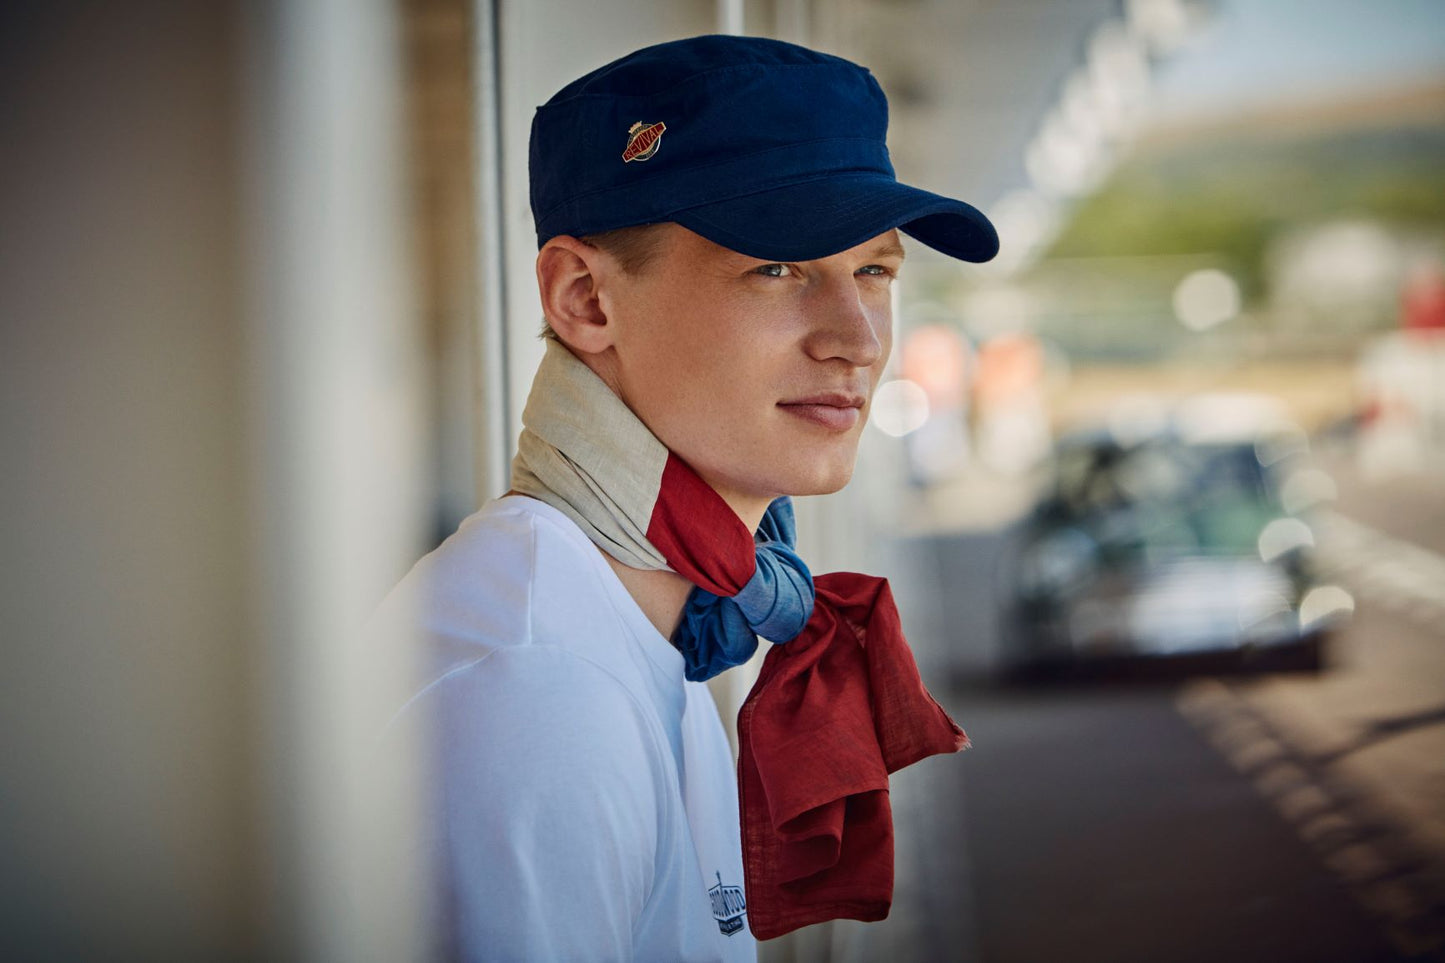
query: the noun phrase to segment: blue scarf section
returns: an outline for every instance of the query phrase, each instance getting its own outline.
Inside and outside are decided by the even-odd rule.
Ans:
[[[672,640],[684,657],[686,679],[702,682],[748,660],[756,652],[758,635],[776,643],[788,642],[802,632],[813,612],[815,592],[811,573],[795,550],[796,528],[791,498],[782,497],[772,501],[754,537],[756,568],[752,578],[735,597],[723,597],[694,587]]]

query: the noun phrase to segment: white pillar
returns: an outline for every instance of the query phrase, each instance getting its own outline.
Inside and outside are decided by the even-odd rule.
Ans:
[[[250,115],[244,144],[248,171],[249,394],[254,438],[255,550],[263,628],[260,743],[269,817],[266,866],[280,936],[273,957],[312,960],[413,960],[420,956],[418,896],[408,816],[414,779],[389,769],[377,748],[386,706],[407,680],[405,660],[364,647],[361,630],[368,613],[420,552],[424,518],[423,366],[409,284],[401,112],[403,93],[394,5],[383,0],[277,0],[248,10],[252,59],[246,90]]]

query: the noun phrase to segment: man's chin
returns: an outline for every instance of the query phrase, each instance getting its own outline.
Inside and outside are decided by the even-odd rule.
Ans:
[[[800,479],[796,489],[789,493],[796,496],[808,496],[834,494],[844,488],[852,478],[855,469],[851,464],[846,467],[823,473],[807,479]]]

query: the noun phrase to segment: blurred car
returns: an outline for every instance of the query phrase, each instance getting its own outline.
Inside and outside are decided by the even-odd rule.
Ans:
[[[1315,670],[1323,666],[1325,639],[1353,605],[1344,590],[1319,582],[1313,556],[1314,536],[1284,484],[1289,470],[1297,468],[1299,446],[1277,436],[1194,438],[1166,428],[1130,441],[1104,429],[1063,438],[1055,449],[1056,481],[1025,523],[1015,564],[1004,571],[1005,668],[1014,674],[1098,667],[1185,666]]]

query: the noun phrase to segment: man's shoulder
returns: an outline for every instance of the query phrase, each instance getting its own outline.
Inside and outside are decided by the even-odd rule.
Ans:
[[[390,594],[386,606],[408,608],[424,634],[487,647],[523,645],[536,643],[549,624],[536,618],[536,608],[560,605],[606,606],[606,593],[599,581],[601,561],[585,536],[565,515],[536,500],[518,495],[494,500],[469,517],[443,543],[420,560]]]
[[[510,495],[489,502],[462,522],[456,531],[420,561],[413,571],[433,580],[459,576],[469,584],[476,584],[476,573],[484,571],[493,576],[517,568],[519,561],[534,569],[540,562],[575,566],[580,569],[592,568],[594,550],[584,534],[565,514],[540,501],[521,495]]]
[[[431,679],[502,650],[536,647],[556,648],[630,678],[636,672],[633,645],[648,626],[594,545],[567,515],[539,501],[519,495],[492,501],[463,522],[455,533],[415,565],[386,599],[376,621],[389,626],[410,626],[410,631],[384,630],[393,637],[409,634],[423,647],[423,677]]]
[[[428,712],[457,713],[449,725],[462,726],[500,720],[535,730],[554,728],[559,720],[582,718],[617,724],[629,718],[638,726],[674,701],[680,714],[682,691],[664,693],[654,664],[659,655],[638,642],[640,612],[631,615],[619,596],[626,593],[599,552],[569,517],[530,497],[511,497],[494,501],[464,521],[454,534],[419,562],[390,595],[384,606],[390,625],[411,623],[411,631],[389,632],[395,641],[414,647],[416,673],[405,705]],[[669,646],[666,654],[680,660]]]

